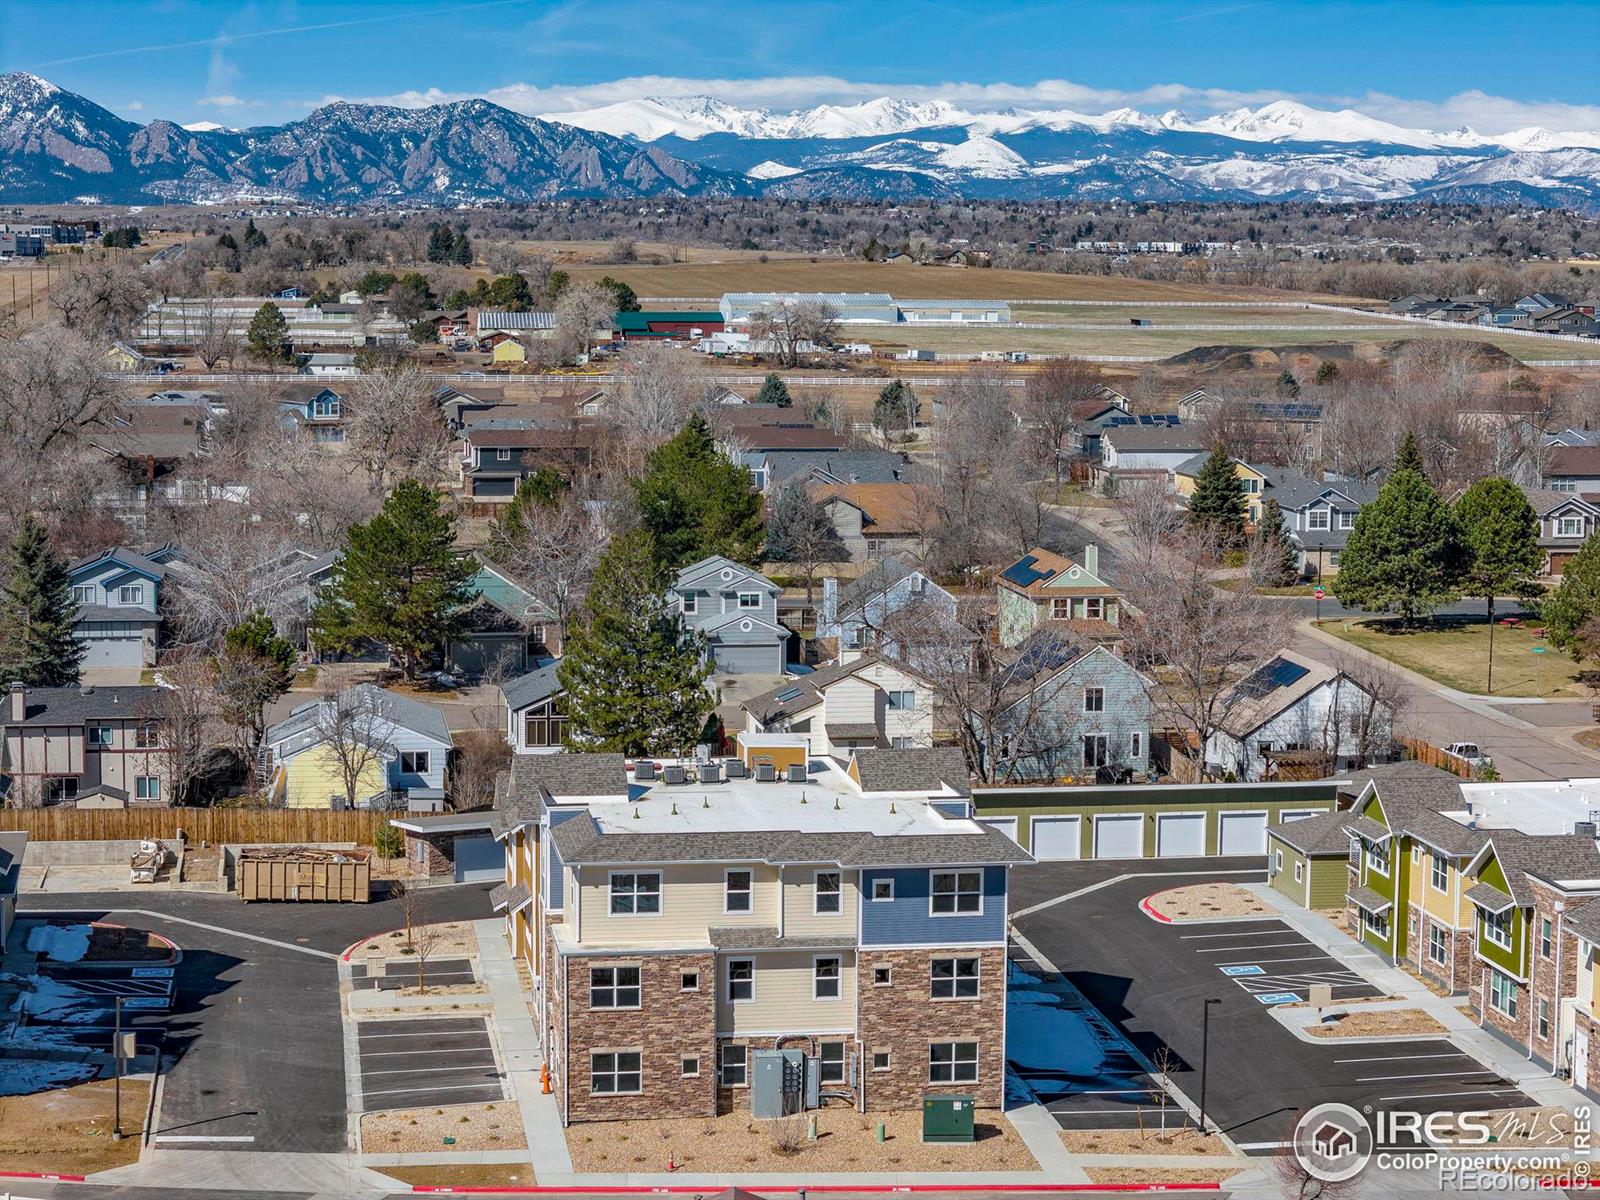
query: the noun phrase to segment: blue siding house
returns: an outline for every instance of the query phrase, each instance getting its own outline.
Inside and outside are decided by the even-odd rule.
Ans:
[[[778,586],[757,572],[721,556],[711,556],[683,569],[675,580],[668,598],[670,608],[679,614],[684,624],[705,634],[718,675],[781,675],[786,661],[789,631],[779,624],[777,614]]]
[[[168,571],[165,565],[124,547],[115,547],[77,562],[69,568],[71,595],[77,607],[74,623],[74,637],[84,648],[83,669],[153,667],[160,638],[159,591]]]
[[[901,557],[891,556],[878,562],[856,580],[841,587],[836,577],[825,577],[817,628],[817,638],[836,638],[839,649],[876,647],[887,655],[906,658],[897,629],[900,616],[912,610],[931,619],[954,619],[957,605],[955,597]]]

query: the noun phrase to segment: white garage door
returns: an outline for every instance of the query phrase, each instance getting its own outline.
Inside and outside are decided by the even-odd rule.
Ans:
[[[1205,813],[1184,814],[1157,814],[1157,854],[1162,857],[1201,856],[1205,855]]]
[[[143,642],[141,637],[128,638],[101,638],[87,639],[83,643],[86,652],[80,666],[87,668],[120,667],[143,667]]]
[[[1076,816],[1064,817],[1033,817],[1030,824],[1031,836],[1031,851],[1035,858],[1041,861],[1075,860],[1081,857],[1081,818]]]
[[[1095,819],[1094,844],[1094,856],[1098,859],[1143,857],[1143,826],[1144,818],[1142,814],[1101,815]]]
[[[1224,813],[1220,815],[1219,853],[1223,855],[1260,855],[1266,853],[1266,832],[1267,818],[1265,813]]]
[[[1280,823],[1286,823],[1311,817],[1321,815],[1324,810],[1281,810]]]
[[[996,817],[983,819],[981,823],[1002,833],[1013,841],[1018,841],[1018,817]]]

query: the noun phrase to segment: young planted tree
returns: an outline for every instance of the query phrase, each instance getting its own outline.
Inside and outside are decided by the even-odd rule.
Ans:
[[[1485,599],[1489,633],[1488,690],[1492,691],[1493,649],[1495,603],[1497,596],[1508,595],[1531,598],[1540,591],[1536,579],[1544,558],[1538,544],[1540,526],[1538,517],[1522,489],[1504,478],[1489,478],[1473,483],[1458,499],[1453,510],[1466,547],[1466,565],[1459,584],[1463,594]]]
[[[784,379],[775,371],[766,376],[756,398],[756,403],[774,405],[785,408],[792,406],[792,399]]]
[[[1188,518],[1190,525],[1210,539],[1221,549],[1234,549],[1243,542],[1247,514],[1246,497],[1243,480],[1237,475],[1234,461],[1220,444],[1212,452],[1198,472],[1194,490],[1189,497]]]
[[[1361,509],[1341,556],[1340,570],[1332,585],[1335,596],[1347,607],[1396,612],[1407,626],[1454,598],[1469,556],[1454,515],[1419,470],[1407,464],[1415,458],[1415,442],[1408,438],[1397,457],[1396,468],[1373,502]]]
[[[1299,574],[1299,554],[1290,536],[1279,504],[1276,499],[1269,498],[1263,503],[1262,514],[1254,535],[1255,549],[1252,560],[1259,565],[1260,575],[1257,581],[1262,587],[1283,587],[1291,585]]]
[[[402,480],[385,501],[379,513],[368,522],[350,527],[344,553],[334,568],[332,580],[311,613],[311,628],[320,646],[350,650],[364,642],[386,643],[408,679],[416,677],[428,652],[444,646],[458,630],[461,608],[471,599],[469,583],[476,571],[472,560],[454,550],[456,518],[443,509],[439,493],[413,480]]]
[[[24,516],[8,550],[4,584],[0,584],[0,667],[5,682],[20,681],[31,687],[57,687],[77,684],[84,648],[73,636],[72,626],[77,607],[72,598],[69,570],[65,561],[51,549],[44,527],[30,514]]]
[[[289,332],[287,322],[279,308],[269,301],[263,304],[253,316],[246,332],[246,343],[250,356],[262,362],[282,361],[286,355],[285,349],[289,339]]]
[[[556,674],[565,694],[569,720],[566,744],[573,750],[622,752],[626,754],[683,753],[697,744],[716,701],[706,685],[712,668],[703,635],[686,627],[667,606],[668,575],[647,531],[635,530],[616,537],[601,558],[579,619],[571,631]]]
[[[665,568],[678,568],[711,555],[723,555],[737,562],[756,563],[764,545],[761,496],[752,487],[749,472],[719,452],[707,422],[694,414],[680,432],[656,449],[647,460],[643,476],[632,484],[642,527],[651,534],[653,550]]]

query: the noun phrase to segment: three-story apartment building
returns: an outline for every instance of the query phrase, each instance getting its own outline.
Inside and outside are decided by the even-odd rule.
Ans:
[[[806,1106],[800,1079],[809,1072],[812,1100],[842,1098],[864,1112],[915,1107],[928,1092],[969,1095],[983,1108],[1003,1103],[1008,868],[1031,859],[1010,839],[971,818],[962,755],[950,750],[860,750],[848,761],[810,757],[796,740],[743,735],[740,759],[699,764],[636,765],[630,778],[610,756],[558,755],[519,761],[502,789],[509,876],[494,901],[512,917],[512,944],[534,971],[536,1012],[564,1122],[643,1118],[666,1111],[706,1117],[746,1107],[763,1116]]]

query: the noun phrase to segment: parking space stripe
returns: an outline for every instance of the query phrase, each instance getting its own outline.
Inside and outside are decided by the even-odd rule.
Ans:
[[[380,1091],[364,1092],[367,1098],[378,1096],[417,1093],[426,1093],[471,1090],[478,1091],[487,1089],[492,1085],[487,1082],[426,1088],[422,1087],[405,1087]]]
[[[1399,1079],[1414,1079],[1419,1080],[1435,1078],[1444,1078],[1461,1077],[1493,1074],[1488,1069],[1479,1067],[1479,1069],[1466,1071],[1431,1073],[1410,1073],[1402,1075],[1371,1077],[1357,1077],[1357,1082],[1370,1082],[1391,1081]]]
[[[1289,948],[1302,949],[1313,944],[1307,941],[1256,946],[1246,945],[1215,948],[1205,948],[1195,951],[1200,954],[1243,952],[1254,952],[1265,949]],[[1318,957],[1328,957],[1326,954]]]
[[[406,1075],[411,1076],[422,1076],[425,1080],[450,1073],[465,1071],[478,1072],[485,1083],[502,1078],[492,1062],[443,1068],[430,1068],[419,1070],[394,1070],[374,1072],[363,1072],[363,1079],[371,1079],[380,1076]]]
[[[1385,1056],[1342,1059],[1332,1060],[1337,1063],[1390,1062],[1429,1059],[1456,1058],[1466,1058],[1471,1056],[1461,1051],[1455,1051],[1447,1053]]]
[[[1330,959],[1325,955],[1310,956],[1297,958],[1244,960],[1230,963],[1216,963],[1217,966],[1252,965],[1263,965],[1270,962],[1279,962],[1326,961],[1336,961]]]
[[[430,1054],[449,1054],[454,1055],[467,1054],[490,1051],[492,1047],[487,1042],[481,1047],[471,1047],[459,1049],[428,1050],[422,1051],[400,1050],[362,1052],[360,1056],[363,1060],[376,1058],[401,1057],[409,1059]]]
[[[1280,936],[1292,932],[1286,927],[1281,925],[1276,928],[1268,928],[1252,931],[1240,931],[1218,934],[1188,935],[1180,935],[1180,940],[1208,940],[1244,936],[1266,936],[1273,935]]]
[[[1445,1092],[1430,1092],[1378,1097],[1379,1102],[1419,1099],[1432,1099],[1456,1096],[1479,1096],[1503,1093],[1519,1093],[1521,1089],[1514,1087],[1501,1087]]]

